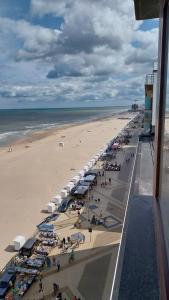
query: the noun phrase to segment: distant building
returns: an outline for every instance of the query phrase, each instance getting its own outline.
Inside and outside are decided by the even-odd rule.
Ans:
[[[153,98],[153,74],[148,74],[147,76],[146,74],[145,87],[145,105],[144,122],[144,131],[149,132],[152,130],[152,116]]]
[[[132,103],[131,110],[132,111],[138,111],[139,107],[138,104],[134,103],[133,105]]]

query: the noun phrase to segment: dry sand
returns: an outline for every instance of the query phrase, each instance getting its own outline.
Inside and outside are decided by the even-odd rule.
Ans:
[[[13,152],[8,152],[6,148],[0,150],[0,202],[1,206],[0,213],[0,267],[1,269],[14,254],[8,251],[8,246],[16,235],[24,235],[27,239],[35,230],[37,225],[46,215],[41,211],[46,208],[46,204],[51,200],[53,196],[59,193],[60,191],[68,182],[102,147],[105,143],[109,142],[112,137],[116,136],[129,120],[112,117],[112,118],[100,120],[88,123],[68,127],[50,132],[43,137],[39,136],[34,137],[32,142],[25,141],[13,146]],[[64,148],[58,146],[59,140],[64,142]],[[134,116],[132,113],[130,117]]]

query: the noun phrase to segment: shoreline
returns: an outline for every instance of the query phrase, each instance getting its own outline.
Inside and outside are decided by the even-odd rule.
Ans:
[[[0,182],[2,199],[0,217],[0,233],[2,237],[0,244],[1,254],[0,267],[1,269],[14,254],[7,250],[14,237],[19,234],[23,235],[27,238],[35,232],[36,226],[45,216],[43,210],[48,202],[70,181],[85,164],[89,160],[108,142],[119,133],[134,116],[136,114],[126,113],[130,119],[118,119],[118,115],[101,120],[89,122],[84,124],[78,124],[57,130],[44,138],[34,140],[28,149],[23,148],[25,141],[21,144],[17,144],[13,152],[1,151],[0,161],[1,167]],[[57,145],[63,135],[65,146],[62,148]],[[4,231],[7,234],[4,236]]]
[[[32,130],[32,132],[27,134],[24,136],[19,138],[19,136],[14,142],[10,142],[4,145],[0,145],[0,154],[2,149],[3,150],[7,148],[14,147],[18,145],[22,145],[26,143],[30,144],[34,142],[42,139],[52,135],[58,132],[61,130],[73,127],[80,125],[92,123],[99,121],[110,120],[108,119],[117,118],[119,115],[119,119],[121,119],[120,116],[129,113],[129,111],[127,110],[123,110],[123,111],[112,113],[111,115],[107,116],[105,116],[88,119],[81,121],[71,122],[69,123],[56,126],[57,127],[43,129],[39,130]]]

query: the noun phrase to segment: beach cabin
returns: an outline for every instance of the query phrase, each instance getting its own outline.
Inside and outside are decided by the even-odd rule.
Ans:
[[[24,244],[25,244],[26,240],[24,236],[19,235],[17,236],[16,236],[12,243],[15,251],[19,251]]]
[[[48,213],[53,213],[55,210],[55,204],[51,202],[50,201],[47,205],[47,209]]]
[[[59,147],[64,147],[64,142],[59,142]]]
[[[82,170],[78,172],[78,174],[80,178],[83,177],[85,172]]]
[[[75,183],[71,182],[67,184],[66,189],[68,193],[70,193],[74,186],[74,184]]]
[[[55,197],[54,195],[54,199],[53,197],[55,205],[60,205],[60,204],[62,201],[62,199],[60,195],[56,195]]]
[[[30,240],[29,238],[21,248],[19,252],[20,255],[30,257],[33,253],[35,246],[37,243],[37,239],[35,238],[30,238]]]
[[[62,198],[66,198],[68,194],[67,191],[67,190],[64,189],[60,191],[62,192],[60,193]]]
[[[89,170],[89,166],[87,164],[86,167],[85,165],[83,169],[85,173],[87,171]]]
[[[71,181],[75,184],[79,181],[80,177],[78,176],[74,176]]]

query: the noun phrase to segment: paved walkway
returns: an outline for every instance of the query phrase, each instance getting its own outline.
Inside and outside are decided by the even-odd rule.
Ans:
[[[79,248],[75,249],[75,262],[72,264],[68,264],[68,254],[60,255],[57,249],[52,250],[50,255],[59,257],[61,262],[61,270],[58,274],[53,266],[50,270],[46,270],[43,274],[44,295],[44,299],[55,299],[52,294],[52,288],[53,282],[58,283],[66,300],[72,300],[72,295],[75,295],[82,300],[104,300],[109,299],[113,276],[117,255],[118,248],[121,235],[122,224],[124,216],[126,203],[128,195],[128,190],[134,158],[130,158],[129,163],[126,163],[126,158],[130,157],[130,152],[135,152],[137,139],[135,137],[123,151],[119,151],[117,155],[116,161],[121,163],[122,167],[120,172],[105,172],[104,176],[98,177],[98,185],[94,186],[89,196],[93,196],[93,200],[86,199],[86,206],[81,212],[81,229],[76,229],[73,225],[78,219],[77,212],[68,212],[62,215],[54,222],[57,232],[61,238],[69,236],[73,233],[80,231],[85,234],[86,240],[84,244],[80,244]],[[106,226],[97,226],[93,225],[93,230],[90,242],[90,235],[88,231],[88,220],[94,214],[99,217],[100,213],[106,218]],[[38,283],[35,283],[25,296],[24,299],[28,300],[35,299],[42,299],[38,292]],[[111,184],[104,188],[101,187],[101,182],[106,179],[108,182],[108,178],[111,178]],[[101,168],[100,161],[95,168]],[[100,203],[94,201],[100,198]],[[93,210],[89,207],[95,207]]]
[[[151,153],[150,144],[148,143],[141,143],[138,155],[138,160],[136,172],[136,183],[139,188],[134,190],[138,192],[130,200],[126,242],[120,284],[119,293],[117,299],[120,300],[158,300],[159,298],[158,273],[156,257],[155,237],[153,216],[152,179],[152,171],[153,167]]]

